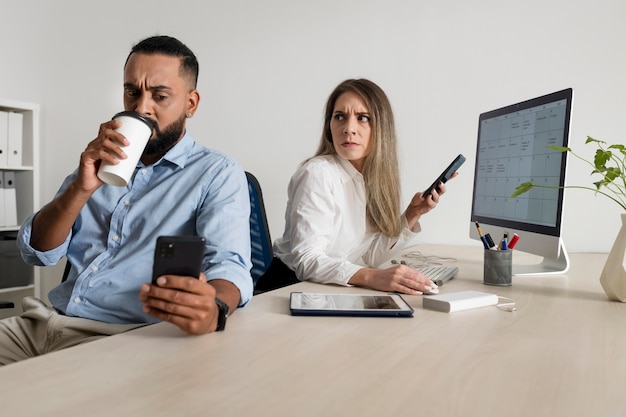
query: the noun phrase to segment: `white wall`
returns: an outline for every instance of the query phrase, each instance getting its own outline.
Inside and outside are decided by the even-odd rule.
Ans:
[[[224,3],[211,0],[85,2],[78,0],[55,1],[35,0],[22,2],[0,0],[3,12],[0,78],[0,97],[42,104],[42,203],[50,200],[63,179],[77,164],[80,152],[97,133],[98,125],[122,108],[122,66],[130,47],[142,37],[166,33],[180,38],[197,54],[201,67],[199,87],[202,97],[200,109],[188,127],[197,141],[230,154],[261,179],[273,238],[282,234],[287,182],[299,162],[314,153],[321,131],[323,104],[334,86],[346,78],[366,77],[375,81],[387,92],[394,107],[400,141],[404,200],[424,188],[455,154],[462,153],[469,157],[458,178],[448,185],[449,192],[436,211],[423,218],[423,242],[475,244],[468,235],[478,113],[568,87],[575,91],[570,145],[588,157],[593,152],[582,144],[588,134],[612,142],[624,141],[626,47],[626,4],[621,0],[528,0],[522,3],[498,0],[382,1],[320,0],[303,2],[291,0],[236,0]],[[569,190],[566,194],[563,237],[569,251],[608,251],[620,226],[619,207],[583,191]],[[570,158],[568,183],[591,185],[590,169]]]
[[[44,65],[41,52],[43,48],[45,18],[43,11],[38,3],[30,1],[15,2],[6,0],[0,0],[0,98],[39,103],[43,100],[43,76],[42,69]]]

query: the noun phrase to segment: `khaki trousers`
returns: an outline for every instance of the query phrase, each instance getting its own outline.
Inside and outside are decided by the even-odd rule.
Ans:
[[[64,316],[35,297],[27,297],[22,300],[23,315],[0,320],[0,366],[91,341],[104,337],[117,334],[146,324],[111,324],[88,319]]]

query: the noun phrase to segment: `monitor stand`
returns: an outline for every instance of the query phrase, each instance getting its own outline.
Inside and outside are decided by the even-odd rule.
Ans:
[[[558,257],[556,259],[544,257],[542,261],[538,264],[520,265],[512,265],[512,271],[513,275],[518,276],[556,275],[565,274],[569,268],[569,258],[562,241],[559,238],[559,244],[560,248]]]

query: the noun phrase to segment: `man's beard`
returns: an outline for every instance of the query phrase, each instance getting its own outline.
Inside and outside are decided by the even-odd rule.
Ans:
[[[154,123],[154,130],[157,136],[153,139],[150,139],[143,152],[142,156],[163,155],[180,139],[184,130],[185,118],[184,113],[180,118],[169,125],[168,124],[162,132],[158,127],[156,123]]]

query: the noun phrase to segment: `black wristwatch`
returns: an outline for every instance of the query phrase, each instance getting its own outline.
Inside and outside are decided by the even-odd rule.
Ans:
[[[218,321],[216,331],[223,331],[225,328],[229,312],[229,308],[227,304],[218,298],[216,296],[215,301],[219,311],[218,316]]]

